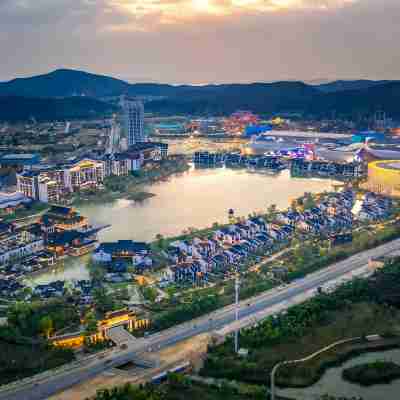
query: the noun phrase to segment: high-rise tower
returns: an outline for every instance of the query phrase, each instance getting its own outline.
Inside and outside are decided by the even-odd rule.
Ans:
[[[138,143],[145,142],[147,141],[144,130],[144,107],[142,102],[136,100],[124,99],[123,103],[124,119],[124,124],[128,139],[128,145],[132,146]]]

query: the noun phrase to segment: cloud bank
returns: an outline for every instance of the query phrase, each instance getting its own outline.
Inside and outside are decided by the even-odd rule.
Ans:
[[[75,68],[116,75],[134,81],[157,81],[181,83],[269,81],[283,79],[299,79],[303,80],[347,78],[400,79],[400,57],[396,51],[397,39],[400,34],[400,2],[396,0],[0,0],[0,49],[2,56],[0,67],[0,79],[5,80],[13,77],[44,73],[59,67]]]

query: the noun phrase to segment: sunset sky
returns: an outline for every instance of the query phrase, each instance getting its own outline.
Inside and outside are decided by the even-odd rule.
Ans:
[[[45,73],[58,68],[72,68],[111,75],[132,81],[153,81],[171,83],[206,83],[266,81],[293,79],[304,80],[369,78],[374,79],[400,79],[400,53],[398,45],[400,34],[400,0],[0,0],[0,80]]]

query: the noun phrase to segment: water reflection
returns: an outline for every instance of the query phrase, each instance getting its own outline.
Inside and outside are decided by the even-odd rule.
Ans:
[[[210,226],[215,222],[227,222],[228,217],[227,213],[228,209],[233,208],[237,216],[245,216],[254,211],[265,211],[269,205],[275,204],[279,207],[287,207],[293,199],[302,195],[305,191],[312,192],[318,192],[331,189],[335,181],[314,179],[291,178],[289,171],[284,171],[278,174],[264,173],[222,168],[218,169],[194,169],[149,187],[145,189],[157,195],[140,203],[120,199],[113,203],[99,204],[82,206],[80,210],[82,214],[88,216],[90,221],[95,225],[112,224],[112,227],[100,233],[99,238],[103,241],[114,241],[120,239],[129,239],[147,241],[153,240],[158,233],[167,236],[177,235],[189,227],[201,228]],[[72,266],[64,269],[64,276],[68,279],[74,278],[81,279],[87,275],[87,271],[83,267],[79,267],[79,260],[75,259],[64,263]],[[51,279],[47,273],[34,280]],[[63,273],[52,274],[62,280]]]
[[[379,399],[390,400],[398,400],[400,392],[400,380],[396,380],[389,384],[376,385],[367,387],[364,387],[344,381],[341,376],[342,370],[359,364],[372,362],[378,360],[384,360],[400,363],[400,349],[396,349],[382,352],[365,354],[348,361],[339,367],[329,369],[320,380],[314,385],[308,388],[302,389],[286,389],[277,391],[279,394],[300,400],[311,400],[320,398],[321,395],[327,394],[338,397],[360,397],[364,400],[375,400]]]

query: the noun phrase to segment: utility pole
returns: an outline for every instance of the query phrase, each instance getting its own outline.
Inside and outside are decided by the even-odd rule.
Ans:
[[[235,322],[236,326],[235,333],[235,353],[237,354],[239,350],[239,329],[238,325],[239,317],[239,291],[240,283],[238,269],[236,265],[235,287]]]

